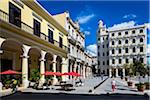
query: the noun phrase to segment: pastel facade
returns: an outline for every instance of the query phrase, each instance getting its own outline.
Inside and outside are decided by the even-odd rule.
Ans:
[[[70,16],[68,11],[58,14],[52,16],[67,30],[69,34],[68,35],[68,44],[69,52],[68,56],[69,58],[68,63],[69,67],[68,65],[68,71],[72,71],[80,73],[83,77],[84,78],[90,75],[87,74],[91,73],[91,64],[92,58],[91,60],[90,55],[85,53],[85,38],[84,34],[80,31],[80,27],[77,21],[75,22],[72,20]],[[68,78],[73,78],[71,77],[70,77]]]
[[[1,20],[0,29],[0,49],[1,61],[0,68],[1,66],[1,71],[4,71],[10,69],[23,72],[22,73],[22,77],[23,87],[27,87],[29,82],[30,76],[32,69],[37,69],[39,70],[42,76],[40,80],[41,83],[44,83],[45,79],[45,75],[42,75],[45,71],[63,72],[68,72],[68,55],[67,57],[68,51],[68,39],[67,37],[68,33],[65,28],[58,23],[52,16],[51,14],[50,14],[35,1],[31,0],[30,1],[20,0],[22,1],[14,0],[1,0],[0,3],[0,22]],[[63,76],[61,80],[67,80],[67,77]],[[57,79],[54,75],[54,81],[57,82]]]
[[[125,76],[125,70],[123,67],[124,64],[129,63],[133,63],[137,60],[141,61],[143,63],[147,64],[147,30],[146,25],[139,25],[132,27],[128,28],[114,29],[106,29],[106,26],[102,24],[104,23],[101,21],[100,20],[97,33],[97,37],[98,53],[98,66],[101,72],[100,73],[106,74],[110,76],[121,76],[121,75]]]

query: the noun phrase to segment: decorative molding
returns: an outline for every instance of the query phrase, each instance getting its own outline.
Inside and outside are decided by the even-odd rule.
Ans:
[[[19,1],[21,0],[11,0],[14,2],[19,6],[22,8],[24,8],[24,5]]]
[[[32,11],[32,15],[38,19],[42,22],[42,18],[33,12]]]

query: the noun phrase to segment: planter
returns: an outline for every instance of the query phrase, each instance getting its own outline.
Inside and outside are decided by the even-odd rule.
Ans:
[[[137,87],[138,91],[143,92],[145,88],[145,85],[143,84],[139,84]]]
[[[150,83],[146,82],[148,83],[145,83],[145,88],[146,90],[150,90]]]
[[[133,84],[134,83],[130,81],[126,82],[128,83],[128,86],[132,86]]]
[[[125,81],[128,81],[128,79],[129,78],[125,77]]]

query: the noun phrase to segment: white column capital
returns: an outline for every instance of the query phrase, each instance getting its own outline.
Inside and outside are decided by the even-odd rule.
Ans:
[[[28,53],[31,47],[26,45],[23,45],[23,53],[22,57],[28,57]]]
[[[42,50],[41,51],[41,56],[40,61],[45,61],[45,56],[47,52]]]

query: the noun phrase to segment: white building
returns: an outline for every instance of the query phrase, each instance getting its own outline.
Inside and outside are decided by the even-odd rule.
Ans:
[[[117,77],[118,76],[125,75],[125,69],[123,69],[123,65],[127,63],[133,63],[137,60],[141,61],[141,62],[146,64],[147,62],[147,40],[147,34],[146,25],[139,25],[128,28],[112,29],[106,29],[106,27],[100,19],[99,24],[98,30],[97,32],[97,36],[98,54],[98,68],[99,68],[101,73],[111,76],[112,76],[112,74]]]
[[[80,31],[80,27],[77,21],[75,22],[72,20],[68,11],[58,14],[52,16],[57,20],[59,20],[59,23],[67,30],[69,34],[68,35],[68,44],[69,52],[68,56],[69,60],[68,59],[69,63],[68,61],[69,64],[68,69],[69,72],[73,72],[72,71],[80,73],[84,78],[90,75],[87,75],[91,72],[90,68],[92,67],[89,67],[90,65],[89,57],[86,56],[85,49],[85,35]],[[73,77],[68,77],[71,78]]]

